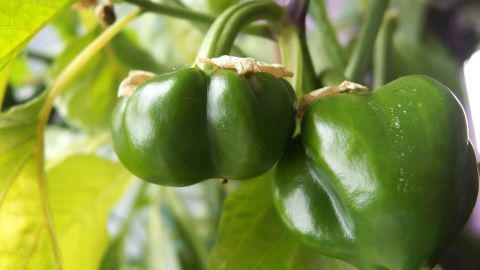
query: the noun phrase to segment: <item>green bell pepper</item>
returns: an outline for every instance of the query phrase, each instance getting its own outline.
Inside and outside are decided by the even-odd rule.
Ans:
[[[343,93],[317,100],[308,107],[302,119],[301,134],[290,144],[276,168],[274,186],[275,205],[284,223],[302,242],[314,248],[320,253],[345,260],[362,269],[373,269],[383,267],[394,270],[419,269],[423,266],[433,266],[465,224],[474,206],[478,188],[478,180],[474,152],[468,141],[465,115],[460,103],[447,87],[425,76],[414,75],[400,78],[371,92]]]
[[[112,122],[112,132],[114,147],[122,163],[135,175],[149,182],[170,186],[184,186],[193,184],[208,178],[248,179],[260,175],[271,167],[280,157],[293,132],[295,115],[295,96],[292,88],[284,79],[280,79],[266,73],[251,73],[242,76],[231,70],[218,69],[209,74],[195,67],[182,69],[170,73],[159,75],[143,84],[130,96],[120,101]]]

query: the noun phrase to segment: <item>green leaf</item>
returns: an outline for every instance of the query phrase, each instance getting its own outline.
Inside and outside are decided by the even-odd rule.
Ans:
[[[168,228],[167,222],[161,212],[161,206],[163,206],[163,202],[161,198],[165,193],[163,188],[159,189],[155,187],[156,193],[148,212],[148,218],[147,222],[149,239],[147,249],[148,269],[171,270],[181,269],[180,264],[173,237],[172,236],[172,228]]]
[[[0,182],[0,269],[55,269],[63,266],[67,269],[94,269],[102,256],[107,242],[106,219],[110,209],[121,193],[130,174],[120,165],[91,155],[75,155],[64,160],[48,171],[46,178],[42,177],[39,161],[36,154],[38,116],[45,98],[45,93],[32,101],[4,113],[0,113]]]
[[[128,207],[123,204],[119,204],[114,211],[121,211],[123,216],[125,213],[125,217],[119,228],[118,233],[111,240],[108,248],[103,257],[101,265],[98,269],[105,270],[113,270],[111,269],[120,270],[131,269],[135,267],[129,264],[129,259],[125,251],[125,243],[131,240],[138,241],[137,234],[129,234],[134,226],[132,226],[134,221],[144,225],[139,219],[138,214],[143,212],[147,207],[151,201],[147,193],[148,187],[157,188],[139,179],[131,183],[128,188],[128,192],[123,196],[122,203],[132,198],[132,203]],[[149,242],[152,241],[151,237]]]
[[[113,55],[118,61],[122,65],[128,70],[133,69],[137,69],[158,73],[165,71],[164,67],[158,64],[148,52],[140,48],[133,32],[124,32],[118,34],[112,41],[110,44]]]
[[[104,257],[103,255],[101,266],[97,269],[106,270],[110,270],[114,269],[119,270],[127,269],[126,265],[127,265],[124,254],[124,244],[125,234],[120,235],[122,236],[116,238],[111,241],[106,251]]]
[[[2,1],[1,7],[0,26],[0,70],[2,70],[8,63],[14,59],[27,44],[30,39],[42,28],[60,11],[65,7],[75,1],[71,0],[18,0],[16,1]]]
[[[316,55],[312,59],[316,65],[318,70],[322,70],[328,67],[334,67],[343,73],[347,62],[347,55],[345,51],[338,42],[336,33],[328,17],[326,8],[327,4],[326,1],[312,1],[309,10],[316,23],[316,27],[307,35],[311,44],[314,49],[310,51],[312,55]]]
[[[141,69],[156,72],[161,70],[161,67],[153,60],[148,53],[138,47],[131,38],[123,33],[119,33],[111,42],[108,46],[91,59],[79,72],[79,74],[67,85],[65,89],[56,101],[56,106],[62,116],[66,119],[69,124],[87,131],[95,132],[108,130],[110,121],[111,113],[117,100],[117,90],[121,80],[127,76],[129,70],[134,69]],[[82,50],[97,37],[100,32],[100,29],[96,29],[84,36],[73,39],[65,50],[56,60],[52,70],[52,77],[58,76],[62,71],[74,58]]]
[[[41,188],[40,180],[37,169],[39,165],[34,153],[37,140],[35,133],[38,122],[37,116],[43,104],[46,95],[42,95],[31,102],[0,114],[0,173],[0,269],[17,269],[21,268],[52,269],[60,266],[55,261],[55,251],[56,241],[53,240],[49,225],[49,220],[45,211],[46,204],[42,196],[45,192]]]
[[[177,190],[170,188],[165,188],[164,192],[162,193],[165,198],[165,211],[173,225],[173,230],[175,233],[177,242],[181,242],[183,247],[179,252],[183,258],[183,267],[189,269],[197,269],[199,270],[208,269],[208,255],[206,243],[199,232],[200,229],[204,229],[205,227],[200,228],[196,226],[196,220],[192,218],[193,212],[187,207],[186,203],[177,192]]]
[[[179,54],[183,62],[189,64],[194,63],[198,50],[202,42],[204,35],[201,31],[193,27],[191,23],[182,20],[171,18],[165,18],[165,26],[176,52]]]
[[[324,257],[298,243],[282,224],[274,208],[271,186],[271,172],[262,176],[248,181],[243,184],[235,191],[228,196],[225,202],[219,230],[218,239],[210,258],[210,269],[226,269],[230,270],[241,269],[263,269],[290,270],[326,269],[330,270],[351,269],[355,268],[340,261]]]
[[[56,107],[69,124],[88,131],[95,131],[102,130],[109,127],[110,113],[116,101],[116,86],[119,82],[120,78],[116,73],[105,53],[98,53],[81,69],[76,77],[71,82],[67,84],[64,90],[56,101]],[[69,45],[61,55],[56,58],[52,71],[52,77],[57,77],[70,62],[75,58],[77,54],[93,41],[100,31],[96,30],[84,36],[72,40]],[[126,74],[125,70],[122,74]]]
[[[409,42],[407,38],[401,32],[397,32],[394,36],[393,51],[392,59],[390,64],[394,73],[390,80],[403,76],[413,74],[423,74],[439,80],[452,90],[457,97],[464,103],[465,99],[460,81],[457,64],[444,44],[435,36],[425,35],[420,42]]]
[[[24,85],[30,80],[32,80],[32,76],[30,68],[28,64],[28,57],[26,53],[22,53],[11,62],[11,74],[10,79],[9,77],[10,82],[14,88],[18,88]]]
[[[68,41],[76,37],[79,27],[79,14],[78,10],[73,9],[69,9],[59,13],[57,17],[52,21],[52,26],[54,26],[56,30],[59,35],[64,41]]]
[[[123,192],[131,176],[122,165],[106,159],[86,154],[79,154],[71,156],[49,170],[47,174],[49,201],[51,206],[55,228],[59,242],[65,269],[97,269],[106,250],[109,241],[106,227],[107,219],[112,208]]]

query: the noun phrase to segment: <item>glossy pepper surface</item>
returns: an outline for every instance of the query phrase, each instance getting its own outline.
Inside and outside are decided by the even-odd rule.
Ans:
[[[193,184],[208,178],[222,177],[232,179],[246,179],[260,175],[273,165],[279,158],[293,131],[295,112],[295,97],[292,87],[283,79],[279,79],[265,73],[255,73],[240,75],[231,70],[219,69],[207,74],[198,68],[185,68],[174,72],[160,75],[142,84],[130,97],[125,98],[119,103],[112,122],[112,133],[115,150],[123,164],[133,173],[144,180],[158,184],[170,186],[184,186]]]
[[[375,269],[379,266],[394,270],[415,269],[434,265],[467,221],[476,199],[478,184],[475,157],[468,140],[465,116],[461,106],[453,94],[437,81],[423,76],[406,76],[398,79],[372,92],[364,93],[344,93],[320,99],[310,105],[302,119],[301,134],[290,144],[276,168],[274,186],[275,203],[278,211],[289,229],[303,242],[323,254],[343,259],[362,269]]]

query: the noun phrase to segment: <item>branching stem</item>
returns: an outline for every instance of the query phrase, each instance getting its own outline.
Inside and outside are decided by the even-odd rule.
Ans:
[[[170,5],[161,3],[157,3],[147,0],[126,0],[124,1],[133,4],[139,7],[146,12],[154,12],[160,14],[169,16],[190,21],[196,23],[200,23],[206,25],[211,25],[215,20],[217,18],[211,15],[196,11],[177,5]],[[267,38],[272,39],[271,31],[266,26],[262,25],[253,25],[255,26],[250,26],[244,29],[245,33],[253,35]]]

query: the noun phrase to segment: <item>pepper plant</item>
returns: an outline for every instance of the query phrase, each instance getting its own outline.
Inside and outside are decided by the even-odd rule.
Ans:
[[[0,6],[0,242],[0,269],[378,269],[409,270],[434,268],[466,224],[477,199],[478,181],[476,158],[468,132],[468,99],[461,86],[455,61],[439,38],[425,30],[428,1],[398,0],[345,1],[336,7],[342,20],[330,20],[326,0],[259,1],[219,0],[143,0],[103,1],[41,0],[23,1],[5,0]],[[44,36],[54,33],[62,49],[50,52],[54,40]],[[349,42],[338,42],[349,32]]]

